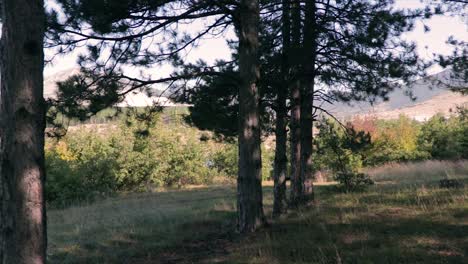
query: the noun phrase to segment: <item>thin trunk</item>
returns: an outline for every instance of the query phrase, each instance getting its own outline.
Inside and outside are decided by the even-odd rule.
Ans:
[[[43,187],[45,178],[44,161],[45,102],[43,98],[43,41],[45,26],[45,18],[42,0],[2,0],[2,18],[3,22],[2,37],[0,107],[0,254],[0,263],[7,264],[40,264],[46,262],[46,219]]]
[[[315,78],[316,74],[315,70],[316,50],[316,35],[315,6],[315,0],[308,0],[306,3],[304,36],[304,51],[306,60],[303,65],[304,67],[304,74],[301,99],[301,166],[301,179],[303,184],[301,202],[306,202],[313,199],[313,187],[312,183],[313,175],[312,165],[313,135],[313,97],[315,85]]]
[[[256,84],[259,77],[259,62],[258,57],[259,39],[258,35],[259,25],[259,4],[258,0],[241,0],[239,18],[237,26],[239,38],[239,67],[241,83],[239,89],[239,165],[237,202],[238,218],[238,230],[243,233],[248,232],[252,232],[264,224],[265,220],[262,201],[262,174],[260,138],[259,97],[258,88]]]
[[[302,182],[300,178],[300,163],[301,147],[300,136],[301,98],[299,74],[301,46],[301,21],[300,0],[293,0],[291,9],[292,13],[292,33],[291,56],[290,56],[293,79],[290,89],[291,114],[290,125],[290,135],[291,155],[290,159],[291,169],[291,174],[290,178],[291,182],[290,203],[291,207],[296,207],[298,198],[302,192]]]
[[[286,211],[286,185],[287,163],[287,132],[286,128],[287,124],[287,110],[286,103],[289,78],[289,64],[290,36],[290,0],[283,0],[282,7],[283,5],[282,16],[283,25],[282,32],[283,40],[282,63],[282,67],[281,71],[284,79],[282,85],[278,87],[277,96],[277,114],[275,135],[276,137],[274,174],[274,192],[273,217],[277,217]]]

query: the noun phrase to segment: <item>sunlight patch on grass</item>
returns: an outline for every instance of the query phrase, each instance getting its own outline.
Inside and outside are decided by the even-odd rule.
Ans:
[[[87,205],[49,211],[49,262],[62,264],[83,263],[280,263],[461,263],[468,257],[464,245],[468,244],[466,236],[468,232],[468,188],[450,189],[441,189],[430,180],[426,182],[408,181],[402,183],[399,179],[397,184],[379,184],[372,186],[366,191],[354,193],[338,193],[333,186],[323,185],[315,187],[317,201],[312,206],[295,210],[290,210],[288,214],[272,222],[271,226],[251,235],[240,236],[235,231],[236,190],[234,186],[222,186],[176,190],[141,194],[128,194]],[[265,214],[270,217],[272,204],[272,187],[267,185],[264,189]]]

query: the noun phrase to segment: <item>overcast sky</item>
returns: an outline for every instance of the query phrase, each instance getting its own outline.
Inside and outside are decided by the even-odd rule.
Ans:
[[[450,36],[456,36],[457,39],[468,41],[468,18],[463,19],[459,17],[436,16],[424,22],[430,27],[431,31],[424,33],[423,22],[418,22],[414,30],[403,35],[405,39],[417,42],[419,55],[427,59],[431,58],[433,53],[449,54],[451,51],[450,47],[445,43]],[[206,40],[196,49],[192,50],[187,59],[191,61],[201,58],[210,63],[218,59],[228,59],[230,56],[230,52],[224,38]],[[46,67],[45,74],[48,75],[71,68],[76,67],[76,57],[78,52],[76,52],[62,57],[58,57],[54,60],[53,64]],[[419,8],[423,6],[420,0],[396,0],[396,6],[399,8]],[[170,74],[171,70],[169,67],[165,67],[157,70],[162,76]],[[440,68],[436,67],[430,70],[433,73],[440,71]],[[234,38],[232,31],[227,38]],[[46,55],[51,53],[46,50]]]

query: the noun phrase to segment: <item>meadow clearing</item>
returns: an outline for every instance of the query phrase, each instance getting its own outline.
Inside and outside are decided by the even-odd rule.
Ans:
[[[468,161],[428,161],[414,164],[393,164],[367,170],[376,183],[365,191],[356,193],[338,193],[333,183],[321,183],[316,185],[316,202],[308,207],[290,211],[280,219],[271,220],[272,196],[272,182],[264,182],[264,206],[271,225],[252,235],[241,236],[235,232],[236,212],[235,185],[197,186],[136,194],[120,195],[93,203],[48,211],[49,242],[48,257],[50,263],[100,263],[315,263],[467,263],[468,254]],[[464,188],[445,189],[439,188],[439,179],[460,179],[466,183]]]

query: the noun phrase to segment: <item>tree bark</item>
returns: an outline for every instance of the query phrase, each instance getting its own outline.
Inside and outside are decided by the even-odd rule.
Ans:
[[[301,36],[301,19],[300,0],[293,0],[291,9],[292,13],[291,20],[292,18],[292,43],[291,45],[292,53],[290,57],[293,75],[290,90],[291,117],[290,120],[290,140],[291,154],[290,159],[291,171],[290,178],[291,182],[290,199],[290,207],[296,207],[302,192],[302,181],[300,177],[301,157],[301,142],[300,138],[301,132],[300,128],[301,106],[300,78],[299,74],[300,70]]]
[[[40,264],[46,262],[46,219],[44,197],[44,181],[45,177],[44,160],[45,102],[43,98],[43,67],[44,63],[43,44],[45,25],[44,9],[42,0],[2,0],[2,18],[3,26],[2,31],[0,109],[0,263],[7,264]]]
[[[313,177],[312,161],[313,141],[313,106],[315,82],[316,41],[315,0],[307,0],[305,8],[304,46],[305,60],[303,64],[304,68],[304,74],[301,98],[301,118],[300,122],[301,128],[301,166],[300,177],[302,181],[302,191],[300,201],[303,203],[307,202],[313,199],[313,187],[312,183]]]
[[[259,76],[259,60],[258,56],[259,42],[258,32],[259,30],[259,0],[241,0],[239,8],[239,18],[237,23],[239,39],[239,64],[240,78],[241,82],[239,88],[239,160],[237,201],[238,219],[238,230],[242,233],[254,231],[265,223],[265,219],[263,210],[262,191],[262,175],[260,129],[259,106],[259,97],[257,83]]]
[[[287,207],[286,204],[286,185],[287,163],[287,112],[286,101],[289,82],[289,65],[290,35],[290,0],[283,0],[282,6],[283,10],[282,19],[283,24],[282,27],[283,49],[282,54],[282,67],[281,71],[284,79],[282,85],[278,87],[276,107],[277,107],[276,115],[277,113],[275,134],[276,140],[275,152],[274,181],[274,192],[273,213],[273,217],[277,217],[284,213]]]

